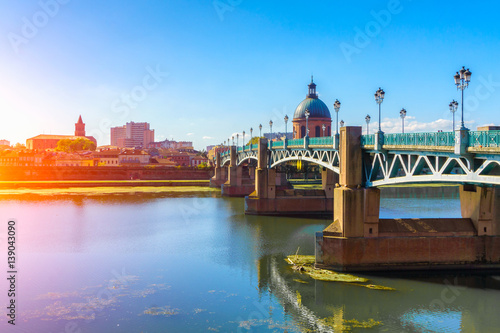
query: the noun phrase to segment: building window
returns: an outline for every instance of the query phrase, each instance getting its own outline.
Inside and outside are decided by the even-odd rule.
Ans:
[[[306,133],[305,128],[305,126],[301,126],[301,133],[300,137],[302,138],[305,137],[305,131]]]
[[[320,131],[320,126],[316,126],[315,129],[315,137],[319,137],[321,136]]]

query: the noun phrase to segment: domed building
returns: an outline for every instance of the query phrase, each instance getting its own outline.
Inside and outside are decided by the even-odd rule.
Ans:
[[[331,115],[329,110],[325,103],[319,99],[316,90],[316,86],[311,76],[311,83],[307,86],[309,87],[307,96],[297,107],[295,111],[292,123],[293,123],[293,138],[302,138],[306,136],[306,122],[309,129],[309,137],[314,137],[331,136]],[[308,121],[306,121],[306,110],[309,111]],[[322,129],[323,125],[325,126],[325,130]]]

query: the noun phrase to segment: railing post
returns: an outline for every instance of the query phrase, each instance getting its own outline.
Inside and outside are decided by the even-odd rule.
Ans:
[[[306,136],[304,138],[304,149],[308,149],[309,143],[309,138],[310,137]]]
[[[283,149],[287,149],[287,143],[288,139],[285,137],[283,144]]]
[[[339,148],[339,135],[337,132],[333,137],[333,149],[338,150]]]
[[[469,145],[469,130],[465,128],[461,128],[463,129],[456,130],[455,133],[455,142],[454,153],[458,155],[463,155],[467,153],[468,143]]]
[[[374,146],[375,150],[379,150],[378,151],[382,150],[384,143],[384,133],[385,132],[379,131],[375,133],[375,141]]]

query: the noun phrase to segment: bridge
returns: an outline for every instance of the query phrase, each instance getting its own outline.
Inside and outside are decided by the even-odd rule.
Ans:
[[[467,140],[465,148],[460,146],[461,140],[452,132],[389,134],[382,134],[381,140],[376,142],[378,135],[360,135],[360,145],[363,153],[362,160],[363,179],[362,186],[367,187],[375,187],[385,185],[408,183],[446,183],[496,185],[500,185],[500,131],[468,131]],[[305,161],[313,163],[339,174],[339,148],[334,145],[335,137],[306,138],[278,141],[269,141],[268,146],[270,153],[269,168],[273,168],[281,164],[291,161]],[[238,166],[250,160],[258,161],[258,144],[237,147],[236,163]],[[230,149],[221,154],[221,166],[228,165],[230,161]]]
[[[216,157],[216,172],[212,182],[220,182],[224,194],[245,194],[245,214],[295,215],[323,213],[333,215],[333,223],[316,237],[316,265],[341,270],[411,269],[456,268],[465,264],[469,267],[500,266],[500,207],[500,153],[500,131],[471,131],[463,129],[452,132],[389,134],[378,132],[372,135],[361,135],[361,127],[342,127],[339,136],[270,141],[259,139],[259,143],[242,147],[232,146]],[[460,185],[461,219],[379,219],[380,187],[386,185],[448,183]],[[321,166],[322,191],[301,191],[288,188],[285,176],[277,169],[291,161],[306,161]],[[245,182],[243,168],[248,168],[249,172]]]

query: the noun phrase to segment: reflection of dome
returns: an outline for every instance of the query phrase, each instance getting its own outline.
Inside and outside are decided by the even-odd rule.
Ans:
[[[309,118],[327,118],[331,119],[331,115],[329,110],[325,103],[318,98],[316,91],[316,86],[311,77],[311,82],[308,86],[309,88],[309,92],[307,96],[297,107],[294,114],[294,119],[305,118],[305,113],[306,109],[309,110],[310,114]]]

